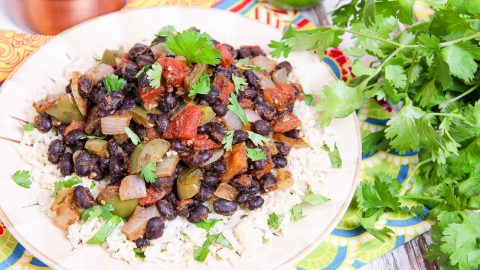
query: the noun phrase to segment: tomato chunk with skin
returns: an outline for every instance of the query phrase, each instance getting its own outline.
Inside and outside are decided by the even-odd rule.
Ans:
[[[276,88],[268,88],[263,90],[263,96],[266,102],[273,107],[278,110],[287,108],[289,105],[295,101],[295,91],[293,85],[285,83],[276,84]]]
[[[232,54],[228,51],[227,47],[222,44],[216,44],[215,47],[220,53],[221,55],[221,66],[226,68],[230,66],[233,62],[234,59],[233,58]]]
[[[167,85],[172,86],[179,87],[183,86],[185,79],[189,73],[189,69],[184,60],[177,59],[166,57],[159,57],[156,62],[162,66],[163,71],[162,76],[165,80]]]
[[[164,135],[166,139],[176,139],[174,138],[183,139],[193,139],[197,135],[198,125],[200,121],[201,113],[201,107],[197,105],[188,105],[178,114],[174,117],[168,126],[166,131]]]
[[[207,137],[209,136],[205,134],[197,134],[197,135],[193,140],[193,146],[195,151],[206,150],[218,148],[219,148],[223,145],[217,143]]]
[[[228,78],[223,75],[224,74],[217,73],[213,81],[212,86],[219,91],[219,100],[224,104],[228,104],[228,99],[235,89],[235,87],[232,81]]]
[[[145,102],[149,100],[155,99],[161,95],[166,91],[162,85],[161,87],[152,89],[153,88],[140,88],[139,86],[139,95],[143,102]]]
[[[232,149],[230,156],[228,158],[227,167],[227,171],[223,174],[221,178],[221,182],[227,183],[236,175],[240,173],[246,172],[248,168],[248,163],[247,159],[246,148],[247,148],[245,143],[241,143],[239,144],[235,144]]]
[[[299,120],[297,116],[292,113],[288,112],[284,112],[280,119],[273,124],[273,131],[276,132],[286,132],[296,128],[301,125],[301,121]]]
[[[172,190],[160,190],[158,191],[153,188],[154,187],[150,187],[148,188],[147,189],[147,196],[144,198],[140,198],[138,201],[139,205],[143,206],[148,205],[154,204],[155,203],[159,200],[160,200]]]
[[[244,99],[242,99],[238,101],[240,106],[244,109],[252,109],[254,108],[254,104],[252,100],[250,99],[242,98]]]

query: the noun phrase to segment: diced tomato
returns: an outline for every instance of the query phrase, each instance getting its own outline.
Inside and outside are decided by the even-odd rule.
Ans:
[[[270,105],[276,109],[284,109],[288,106],[295,101],[295,92],[294,87],[290,84],[284,83],[276,84],[276,88],[269,88],[263,90],[263,96],[266,102]]]
[[[140,198],[138,201],[139,205],[144,206],[153,204],[160,200],[171,191],[169,190],[160,190],[158,191],[153,188],[153,187],[148,187],[147,190],[147,196],[144,198]]]
[[[163,75],[162,75],[165,80],[167,85],[172,86],[178,87],[183,86],[184,80],[189,73],[189,69],[186,64],[185,60],[176,59],[168,57],[159,57],[156,62],[162,66],[163,70]]]
[[[221,58],[221,66],[226,68],[230,66],[233,62],[234,59],[233,58],[232,54],[228,51],[227,47],[222,44],[216,44],[215,47],[220,53],[222,57]]]
[[[228,103],[228,99],[235,89],[235,87],[232,81],[228,78],[223,75],[224,74],[217,73],[212,84],[213,87],[219,91],[219,99],[223,104],[227,104]]]
[[[232,149],[231,155],[229,157],[227,164],[227,171],[222,175],[221,180],[223,183],[227,183],[236,175],[240,173],[246,172],[248,168],[248,163],[247,159],[246,148],[247,148],[245,142],[240,144],[235,144]]]
[[[241,99],[238,101],[240,106],[244,109],[252,109],[254,108],[254,104],[252,100],[248,99],[244,99],[246,98],[242,99]]]
[[[150,100],[155,99],[161,95],[166,91],[162,85],[161,87],[153,89],[151,88],[140,88],[140,86],[138,92],[139,90],[140,98],[141,98],[143,102]]]
[[[292,113],[288,112],[283,113],[283,114],[278,121],[274,122],[273,127],[273,131],[276,132],[286,132],[296,128],[301,125],[301,121],[299,120],[297,116]]]
[[[197,134],[197,135],[193,140],[193,146],[195,151],[206,150],[218,148],[222,147],[221,146],[221,145],[210,139],[208,137],[206,134]]]
[[[197,105],[189,105],[173,118],[171,122],[168,126],[166,131],[164,135],[166,139],[172,139],[176,138],[181,139],[193,139],[197,134],[198,125],[200,121],[201,113],[201,107]]]
[[[71,132],[71,131],[76,130],[84,130],[86,125],[86,123],[82,121],[76,121],[74,120],[65,128],[64,133],[63,135],[65,136]]]

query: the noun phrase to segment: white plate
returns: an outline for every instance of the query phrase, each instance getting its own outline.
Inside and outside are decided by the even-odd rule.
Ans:
[[[150,41],[159,28],[165,25],[173,25],[178,29],[184,29],[195,26],[221,41],[236,46],[248,44],[257,44],[268,50],[267,44],[273,39],[278,39],[282,36],[279,31],[268,26],[233,13],[212,9],[185,8],[179,7],[163,7],[115,13],[94,19],[74,27],[59,35],[32,54],[3,85],[0,94],[0,136],[16,139],[20,139],[22,130],[18,122],[9,116],[28,118],[32,116],[31,99],[42,89],[48,89],[50,94],[63,91],[67,81],[65,70],[72,65],[72,59],[90,59],[101,54],[105,48],[117,48],[123,45],[129,46],[138,41]],[[57,269],[158,269],[158,266],[142,262],[131,264],[113,258],[99,246],[87,246],[73,250],[64,232],[55,226],[52,220],[36,206],[25,207],[36,203],[39,190],[35,185],[30,189],[21,188],[11,180],[11,175],[17,170],[25,168],[24,163],[17,154],[13,144],[0,139],[0,165],[0,216],[14,237],[22,243],[31,253],[50,266]],[[341,218],[349,205],[357,185],[361,143],[358,125],[355,115],[343,119],[334,121],[331,126],[337,134],[337,142],[343,161],[343,167],[328,180],[332,194],[331,200],[324,204],[304,210],[306,217],[295,223],[286,236],[273,239],[260,250],[254,257],[241,259],[233,265],[234,269],[267,269],[284,268],[292,266],[314,249],[331,231]],[[289,58],[303,85],[311,91],[318,91],[326,83],[334,78],[327,66],[310,53],[293,53]],[[181,266],[161,264],[160,269],[181,269]],[[217,269],[227,269],[233,266],[226,264]],[[206,265],[198,267],[207,269]]]

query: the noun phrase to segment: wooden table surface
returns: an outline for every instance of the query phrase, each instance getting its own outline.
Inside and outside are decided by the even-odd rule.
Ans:
[[[401,246],[389,253],[381,257],[369,264],[361,268],[363,270],[377,270],[381,269],[390,270],[439,270],[440,268],[437,264],[429,261],[424,257],[427,250],[426,246],[431,243],[430,235],[427,233]],[[323,4],[318,5],[313,8],[309,9],[303,11],[303,14],[317,26],[326,25],[331,23],[327,14],[332,10],[337,1],[326,0]]]

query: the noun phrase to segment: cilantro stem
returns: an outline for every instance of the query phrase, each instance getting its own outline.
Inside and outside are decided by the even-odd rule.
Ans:
[[[430,158],[428,159],[427,159],[418,163],[411,172],[407,178],[402,184],[402,188],[399,193],[399,196],[403,196],[408,191],[406,188],[413,178],[413,177],[418,169],[425,164],[430,162],[433,160]]]
[[[464,37],[449,41],[440,43],[440,47],[446,47],[460,42],[467,41],[480,37],[480,32],[478,32],[465,36]]]
[[[367,84],[369,81],[375,77],[380,73],[382,69],[388,62],[390,60],[400,52],[403,48],[404,47],[399,47],[391,54],[386,58],[384,60],[376,69],[374,73],[367,78],[366,79]]]
[[[470,89],[455,97],[451,99],[441,103],[442,105],[446,105],[454,102],[460,99],[474,91],[480,85],[474,85],[474,86],[470,88]]]
[[[393,41],[382,38],[375,36],[367,34],[354,30],[343,28],[336,26],[326,26],[335,31],[341,31],[351,33],[351,34],[379,41],[388,44],[401,48],[415,48],[419,47],[419,45],[415,45],[403,44]]]
[[[450,117],[456,118],[461,120],[465,120],[467,119],[463,116],[458,114],[442,113],[436,113],[432,112],[427,114],[423,117],[437,116]]]

